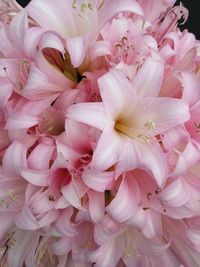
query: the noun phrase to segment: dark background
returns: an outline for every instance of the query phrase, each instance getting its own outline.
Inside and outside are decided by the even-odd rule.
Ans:
[[[189,17],[187,23],[183,25],[182,29],[187,28],[188,28],[189,31],[194,33],[195,34],[197,39],[200,39],[200,0],[184,0],[180,1],[177,1],[177,3],[182,2],[185,7],[189,10]],[[17,1],[20,5],[25,6],[31,1],[29,0],[17,0]],[[56,3],[56,0],[55,1]]]

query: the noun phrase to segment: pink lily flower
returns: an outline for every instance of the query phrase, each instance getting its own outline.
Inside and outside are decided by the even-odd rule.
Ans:
[[[41,0],[32,0],[28,6],[27,9],[30,16],[42,29],[54,31],[56,32],[65,39],[67,43],[66,47],[70,55],[73,66],[76,67],[80,66],[84,59],[88,48],[91,44],[91,42],[94,43],[100,30],[113,16],[119,12],[132,12],[139,15],[143,15],[142,9],[137,2],[128,0],[124,1],[114,1],[98,1],[90,0],[82,1],[72,0],[68,1],[60,0],[56,2],[47,0],[39,1]],[[66,25],[70,25],[70,27],[66,27]]]
[[[105,170],[118,162],[118,173],[120,173],[131,170],[135,168],[142,168],[152,171],[159,186],[163,186],[167,176],[167,171],[165,163],[164,155],[155,137],[164,132],[174,127],[183,123],[189,119],[189,114],[188,105],[183,100],[170,98],[157,97],[163,77],[162,66],[162,62],[151,59],[147,59],[146,63],[131,84],[122,73],[112,70],[98,79],[100,92],[103,102],[93,103],[82,103],[76,104],[68,108],[66,115],[69,118],[95,127],[101,130],[102,134],[93,155],[91,164],[91,168],[101,170]],[[148,77],[148,82],[143,80],[145,76]],[[151,69],[151,75],[148,74]]]

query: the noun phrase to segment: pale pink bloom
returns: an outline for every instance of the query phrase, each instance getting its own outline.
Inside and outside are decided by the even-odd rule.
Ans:
[[[95,266],[104,267],[110,266],[115,267],[121,258],[126,266],[138,266],[138,264],[143,264],[147,263],[154,262],[154,255],[156,263],[156,258],[166,250],[169,245],[157,239],[157,238],[149,240],[144,237],[140,232],[131,227],[124,227],[118,225],[107,216],[104,221],[100,224],[96,226],[95,231],[95,241],[99,244],[99,248],[93,252],[89,253],[90,261],[95,262]],[[171,261],[173,262],[173,257],[171,257]],[[149,254],[152,260],[149,259]],[[147,264],[143,266],[148,266]]]
[[[150,53],[155,53],[158,49],[156,40],[150,35],[147,30],[148,28],[142,19],[135,21],[125,16],[120,16],[117,18],[112,20],[111,23],[107,23],[101,32],[103,40],[97,41],[94,45],[90,50],[90,56],[94,59],[100,56],[105,56],[105,60],[109,65],[118,69],[125,73],[128,78],[132,79],[139,68],[143,64],[144,58],[148,57]],[[108,34],[113,31],[112,35]]]
[[[118,172],[124,172],[139,167],[152,171],[160,187],[164,184],[167,174],[166,169],[164,155],[160,147],[156,141],[155,136],[164,132],[175,126],[187,121],[189,118],[188,106],[184,101],[171,98],[157,97],[162,79],[162,62],[151,60],[153,64],[152,72],[147,81],[142,80],[148,73],[147,62],[132,82],[133,86],[120,72],[113,70],[102,76],[98,81],[100,92],[103,102],[97,103],[82,103],[71,106],[67,111],[66,115],[67,117],[95,127],[103,131],[93,155],[91,167],[101,170],[105,170],[118,162]],[[159,108],[159,114],[156,112]]]
[[[97,3],[94,1],[83,1],[71,0],[67,2],[62,0],[57,1],[57,4],[53,1],[44,1],[34,0],[28,5],[27,9],[30,17],[40,25],[42,29],[55,31],[66,40],[66,47],[69,52],[73,66],[78,67],[83,61],[88,48],[93,43],[94,43],[100,30],[105,24],[110,19],[116,14],[124,11],[133,12],[140,15],[143,14],[142,10],[137,2],[126,0],[126,2],[122,1],[114,2],[116,1],[105,1]],[[66,25],[70,25],[70,27],[66,27]]]

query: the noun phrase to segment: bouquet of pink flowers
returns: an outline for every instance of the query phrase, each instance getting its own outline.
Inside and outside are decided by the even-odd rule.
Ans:
[[[13,0],[0,0],[0,186],[0,267],[191,267],[199,267],[200,261],[200,43],[193,34],[179,29],[178,24],[186,22],[189,11],[181,4],[177,7],[174,0],[33,0],[23,9]]]

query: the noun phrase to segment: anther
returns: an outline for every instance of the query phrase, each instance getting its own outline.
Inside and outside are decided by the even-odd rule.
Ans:
[[[141,134],[137,136],[139,137],[138,138],[142,141],[147,144],[149,143],[149,138],[146,136]]]
[[[149,130],[155,130],[156,129],[156,125],[154,121],[153,120],[149,120],[143,125]]]

